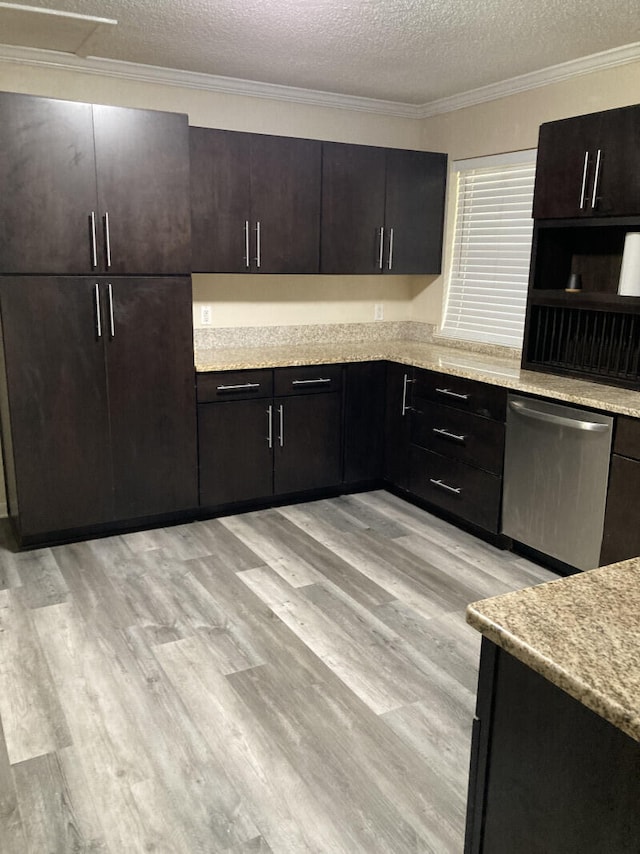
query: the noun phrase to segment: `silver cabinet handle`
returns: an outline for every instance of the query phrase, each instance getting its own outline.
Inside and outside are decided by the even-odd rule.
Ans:
[[[466,435],[454,434],[450,432],[444,428],[432,428],[432,432],[437,434],[443,437],[463,444],[466,440]]]
[[[593,189],[591,201],[591,209],[594,210],[597,205],[597,196],[599,180],[600,176],[601,158],[601,149],[598,149],[596,157],[596,162],[594,176]]]
[[[100,300],[99,285],[96,283],[94,286],[94,297],[95,303],[96,321],[96,325],[97,337],[100,338],[102,337],[102,322],[101,315]]]
[[[587,421],[580,419],[575,419],[568,417],[546,412],[533,408],[528,407],[522,401],[510,400],[509,405],[513,411],[526,417],[541,421],[555,425],[568,427],[575,430],[595,432],[605,432],[610,429],[609,424]]]
[[[462,490],[460,487],[454,487],[447,484],[439,479],[431,479],[430,477],[429,482],[435,486],[448,492],[450,492],[458,495],[461,494]]]
[[[278,409],[279,413],[279,443],[280,447],[284,447],[284,420],[283,405],[279,405]]]
[[[435,391],[440,394],[458,399],[468,401],[471,395],[467,394],[457,393],[446,388],[436,388]]]
[[[110,334],[112,339],[115,338],[114,306],[113,299],[113,290],[112,285],[110,282],[108,285],[109,311],[110,327]]]
[[[415,380],[409,379],[408,374],[405,373],[403,377],[403,387],[402,404],[401,415],[404,417],[407,412],[412,410],[412,407],[407,405],[407,393],[408,385]]]
[[[297,386],[317,384],[326,384],[332,382],[331,378],[326,378],[321,377],[313,379],[292,380],[292,386]]]
[[[227,385],[223,385],[217,386],[216,390],[224,392],[246,390],[259,388],[261,383],[243,383],[241,384]]]
[[[379,231],[379,254],[378,265],[380,270],[384,269],[383,268],[383,261],[384,239],[384,227],[381,227]]]
[[[391,270],[393,265],[393,260],[394,238],[394,227],[390,228],[389,237],[388,260],[388,270]]]
[[[259,270],[261,266],[261,222],[257,220],[256,225],[256,265]]]
[[[110,232],[109,213],[105,212],[104,218],[105,234],[106,260],[106,266],[108,270],[111,267],[112,263],[111,253]]]
[[[269,405],[266,411],[268,424],[267,442],[269,450],[273,448],[273,409],[272,405]]]
[[[580,200],[580,204],[579,209],[584,210],[586,197],[585,198],[587,180],[588,166],[589,152],[585,151],[583,170],[582,182]]]
[[[245,264],[245,268],[249,270],[250,264],[250,251],[249,228],[249,221],[245,220],[244,228],[245,240],[245,254],[244,258]]]
[[[97,246],[96,223],[96,216],[94,211],[91,211],[90,218],[91,223],[92,263],[92,267],[93,269],[97,268]]]

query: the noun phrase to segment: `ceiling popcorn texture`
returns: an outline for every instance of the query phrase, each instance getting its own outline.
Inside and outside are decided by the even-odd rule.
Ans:
[[[413,104],[423,104],[614,48],[640,41],[640,19],[638,0],[617,0],[612,5],[596,0],[368,0],[26,0],[31,6],[118,19],[118,26],[100,33],[92,42],[92,56],[240,79]]]

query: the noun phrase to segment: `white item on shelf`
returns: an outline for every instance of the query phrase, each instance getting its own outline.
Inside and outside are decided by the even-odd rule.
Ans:
[[[630,232],[626,234],[621,271],[618,288],[618,295],[635,296],[640,296],[640,233],[634,232]]]

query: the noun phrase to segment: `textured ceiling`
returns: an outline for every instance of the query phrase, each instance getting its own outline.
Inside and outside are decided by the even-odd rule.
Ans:
[[[423,104],[581,57],[640,41],[640,8],[637,0],[516,0],[26,0],[30,6],[117,19],[119,26],[100,32],[92,39],[91,52],[94,56],[249,80],[414,104]]]

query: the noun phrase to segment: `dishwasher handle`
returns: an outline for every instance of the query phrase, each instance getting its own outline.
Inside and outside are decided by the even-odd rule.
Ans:
[[[542,411],[528,406],[521,401],[511,400],[509,403],[510,408],[517,413],[526,417],[538,420],[559,426],[563,426],[582,431],[599,432],[607,432],[610,428],[610,424],[595,422],[572,418]]]

